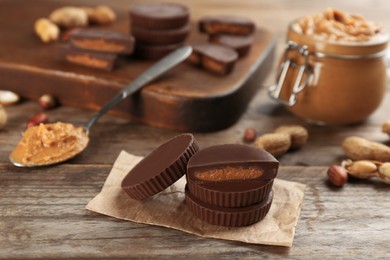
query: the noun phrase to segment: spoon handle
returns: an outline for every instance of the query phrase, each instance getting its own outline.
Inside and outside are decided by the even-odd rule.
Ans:
[[[192,46],[184,46],[172,52],[160,60],[152,66],[145,71],[133,81],[127,85],[105,105],[88,121],[85,127],[88,134],[90,129],[95,122],[103,115],[108,111],[115,106],[124,99],[130,95],[134,93],[144,86],[157,78],[176,65],[183,61],[191,54],[192,50]]]

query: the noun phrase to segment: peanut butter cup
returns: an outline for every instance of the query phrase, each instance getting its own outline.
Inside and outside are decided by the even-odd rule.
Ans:
[[[136,165],[127,175],[123,180],[121,185],[123,190],[131,197],[135,199],[141,200],[154,195],[163,190],[171,185],[186,173],[186,166],[189,159],[198,151],[198,147],[195,142],[194,137],[190,134],[181,134],[169,140],[157,148]]]
[[[133,26],[131,31],[133,36],[135,37],[138,43],[152,45],[167,45],[180,43],[184,42],[189,34],[190,27],[188,24],[184,26],[177,29],[163,30],[153,30],[141,28],[142,27]]]
[[[253,37],[251,36],[230,35],[219,34],[213,34],[215,35],[210,35],[209,41],[218,44],[220,44],[233,49],[238,53],[239,57],[242,57],[246,55],[249,51],[253,42]]]
[[[220,16],[208,16],[203,18],[199,20],[199,28],[200,32],[203,32],[209,34],[223,34],[244,35],[248,35],[253,33],[255,29],[255,25],[253,21],[245,17],[231,16],[222,15]]]

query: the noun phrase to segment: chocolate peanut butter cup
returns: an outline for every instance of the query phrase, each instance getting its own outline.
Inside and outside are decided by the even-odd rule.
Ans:
[[[189,159],[199,150],[192,134],[181,134],[169,140],[157,148],[137,164],[127,175],[123,180],[121,185],[123,190],[131,197],[135,199],[141,200],[154,195],[163,190],[171,185],[186,173],[186,166]]]
[[[255,204],[264,199],[269,193],[272,188],[274,178],[276,177],[279,164],[277,160],[266,151],[251,146],[238,144],[227,144],[208,147],[200,151],[191,158],[187,165],[187,179],[188,187],[192,194],[203,202],[217,206],[224,207],[243,207]]]
[[[156,30],[165,30],[174,29],[182,27],[188,23],[189,19],[189,12],[188,8],[182,5],[174,3],[150,3],[146,4],[142,3],[143,4],[137,4],[131,7],[129,12],[132,25],[147,29]]]
[[[132,34],[136,39],[138,43],[152,45],[167,45],[180,43],[184,42],[189,34],[190,26],[186,25],[177,29],[163,30],[154,30],[146,29],[139,27],[133,25],[131,30]]]
[[[183,45],[182,43],[177,44],[163,45],[149,45],[138,43],[136,45],[135,54],[138,58],[154,60],[159,59],[163,57]]]
[[[209,16],[199,19],[199,31],[209,34],[222,34],[243,35],[248,35],[253,33],[255,29],[255,25],[253,21],[245,17],[231,16],[221,15],[223,16]]]
[[[133,36],[120,32],[104,29],[80,28],[70,32],[69,35],[69,41],[72,46],[76,48],[91,51],[111,53],[122,54],[131,54],[134,49],[135,41]]]
[[[248,226],[260,221],[266,216],[271,206],[273,198],[272,190],[263,201],[247,207],[233,208],[218,207],[218,206],[207,204],[197,198],[189,191],[187,186],[185,192],[186,196],[186,204],[191,212],[193,212],[196,216],[202,220],[214,225],[232,227]]]

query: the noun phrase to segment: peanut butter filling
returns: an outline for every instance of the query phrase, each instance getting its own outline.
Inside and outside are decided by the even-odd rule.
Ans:
[[[202,62],[202,66],[205,68],[210,69],[208,70],[214,71],[220,73],[225,73],[226,71],[226,66],[220,62],[214,60],[205,56],[203,56]]]
[[[76,40],[73,40],[73,44],[78,47],[81,48],[99,51],[115,52],[119,52],[124,50],[126,48],[122,45],[110,42],[108,42],[102,39],[98,39],[88,40],[89,39],[78,40],[74,39]]]
[[[91,66],[91,67],[104,68],[108,65],[107,61],[101,60],[94,58],[87,54],[81,55],[72,55],[70,54],[66,57],[69,62]]]
[[[306,16],[301,18],[293,25],[293,29],[297,32],[306,35],[311,36],[318,40],[344,41],[347,42],[358,42],[369,41],[381,31],[381,28],[378,24],[368,21],[363,17],[357,14],[351,14],[337,9],[329,8],[324,12]]]
[[[200,171],[195,173],[194,175],[196,179],[204,181],[213,181],[217,182],[219,181],[242,180],[253,179],[261,177],[263,175],[263,171],[261,169],[254,167],[249,167],[247,168],[235,166],[228,166],[226,167],[217,168],[204,171]]]
[[[85,149],[88,143],[89,139],[87,134],[83,128],[74,126],[73,124],[58,122],[56,123],[46,124],[42,124],[28,128],[23,134],[23,136],[21,140],[13,151],[10,158],[15,162],[29,166],[51,164],[63,161],[73,157]]]

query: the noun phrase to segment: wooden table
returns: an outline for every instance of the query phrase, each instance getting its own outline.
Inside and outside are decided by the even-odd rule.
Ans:
[[[11,165],[7,158],[19,138],[28,117],[40,111],[38,105],[31,101],[7,108],[9,123],[0,132],[0,258],[78,258],[103,258],[194,259],[293,258],[297,259],[370,258],[389,258],[390,222],[387,218],[390,214],[390,186],[376,181],[352,181],[339,190],[327,185],[326,171],[329,164],[338,162],[345,157],[338,144],[348,135],[358,135],[377,141],[387,141],[387,137],[380,132],[381,123],[389,118],[390,96],[389,90],[382,105],[365,123],[352,126],[324,127],[309,125],[291,115],[267,97],[265,86],[258,93],[238,123],[228,129],[213,133],[194,135],[202,148],[213,144],[241,142],[242,131],[247,127],[254,127],[261,132],[267,132],[284,123],[298,123],[308,127],[310,134],[309,143],[301,150],[288,153],[280,158],[281,166],[279,178],[303,183],[307,185],[305,196],[292,248],[255,245],[198,237],[174,230],[122,221],[87,211],[84,207],[100,190],[119,152],[123,150],[139,155],[145,155],[158,145],[178,133],[136,124],[123,119],[106,116],[92,129],[90,146],[83,154],[68,163],[42,169],[20,169]],[[259,25],[267,26],[280,37],[278,49],[280,53],[287,22],[299,16],[321,10],[328,6],[336,6],[354,12],[359,12],[386,25],[390,19],[387,13],[390,4],[386,2],[359,1],[340,3],[336,1],[326,2],[274,0],[266,1],[210,1],[202,0],[189,3],[194,20],[205,14],[220,13],[246,15],[256,20]],[[81,125],[91,116],[92,112],[63,106],[48,112],[50,119],[66,121]],[[110,1],[113,6],[120,1]]]

